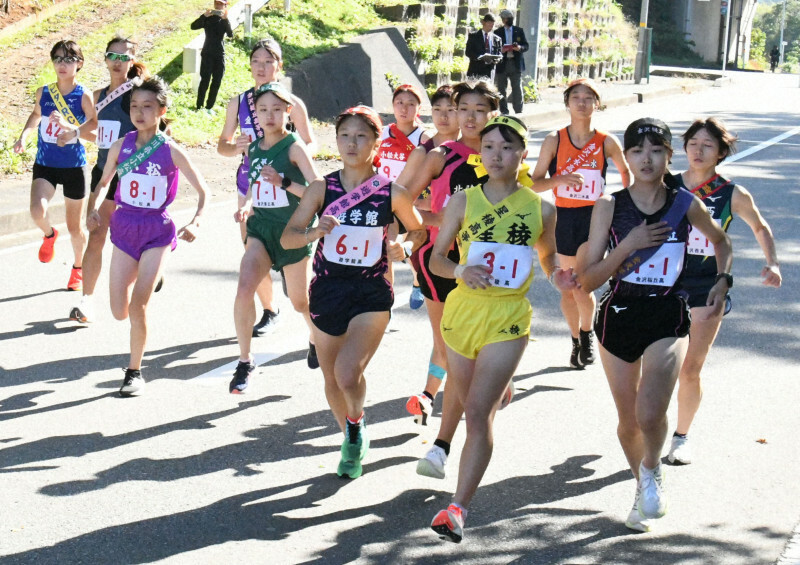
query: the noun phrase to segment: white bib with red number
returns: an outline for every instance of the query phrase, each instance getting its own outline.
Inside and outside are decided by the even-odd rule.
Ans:
[[[56,123],[50,121],[49,119],[43,118],[40,122],[40,132],[43,142],[53,144],[57,144],[57,138],[64,130]],[[77,138],[71,138],[66,144],[73,144],[77,142]]]
[[[710,257],[716,256],[715,255],[714,247],[700,230],[690,225],[687,248],[687,253],[691,255],[696,255]],[[712,218],[720,227],[721,225],[721,219]]]
[[[580,187],[575,188],[564,185],[558,185],[556,188],[556,196],[567,199],[595,202],[603,193],[605,182],[602,176],[602,171],[595,169],[578,169],[575,173],[580,173],[584,178],[584,184]]]
[[[118,191],[122,202],[135,207],[141,208],[158,209],[166,202],[167,197],[168,177],[161,175],[147,175],[136,173],[128,173],[120,179]]]
[[[529,277],[533,263],[533,251],[531,247],[504,243],[486,242],[471,242],[469,248],[467,259],[467,266],[482,265],[488,267],[492,277],[492,286],[515,289],[520,288]]]
[[[289,203],[286,190],[280,187],[276,187],[261,176],[257,180],[253,182],[251,188],[253,202],[253,206],[259,208],[278,208],[287,207]],[[280,175],[283,179],[283,174]]]
[[[373,227],[368,227],[345,225],[339,225],[334,228],[331,233],[325,236],[325,244],[323,248],[323,253],[328,262],[359,267],[371,267],[378,262],[382,254],[383,228],[379,226]]]
[[[240,129],[241,135],[247,135],[249,139],[249,142],[252,143],[256,138],[255,130],[251,127],[241,127]]]
[[[119,138],[121,123],[116,120],[99,120],[98,122],[96,143],[99,149],[110,149],[111,145]]]
[[[637,269],[622,279],[631,284],[649,285],[670,287],[674,285],[683,269],[685,246],[683,242],[662,243],[659,250]]]
[[[406,161],[400,161],[393,159],[385,158],[381,158],[381,173],[391,181],[396,181],[406,164]]]

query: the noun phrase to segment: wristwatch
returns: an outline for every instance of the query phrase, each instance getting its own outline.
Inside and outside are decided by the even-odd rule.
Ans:
[[[284,176],[281,183],[281,188],[286,189],[292,184],[292,181],[288,176]]]
[[[733,276],[729,273],[720,273],[716,276],[715,283],[715,284],[721,280],[721,279],[725,279],[727,285],[729,289],[732,288],[733,284]]]

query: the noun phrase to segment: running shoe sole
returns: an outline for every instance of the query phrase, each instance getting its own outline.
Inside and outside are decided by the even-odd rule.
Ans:
[[[427,426],[428,414],[424,411],[418,396],[412,396],[407,402],[406,409],[411,415],[415,416],[414,422],[423,426]]]
[[[427,458],[423,458],[418,461],[416,471],[418,475],[426,476],[431,478],[440,479],[444,479],[447,473],[443,470],[440,471],[436,466],[434,466]]]
[[[439,535],[441,539],[444,539],[456,543],[460,543],[464,536],[459,532],[460,528],[458,528],[453,524],[448,512],[446,510],[440,512],[434,519],[431,525],[431,529]],[[436,522],[441,519],[441,522],[437,523]]]
[[[88,318],[84,315],[78,307],[73,307],[70,313],[69,320],[81,323],[87,323],[89,322]]]

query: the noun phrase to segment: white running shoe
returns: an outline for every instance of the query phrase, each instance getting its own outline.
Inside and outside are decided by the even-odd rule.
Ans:
[[[445,468],[447,461],[447,455],[441,447],[433,445],[424,457],[418,461],[417,468],[417,474],[434,478],[441,479],[445,479]]]
[[[673,435],[671,442],[671,446],[667,457],[670,463],[677,464],[681,464],[685,465],[690,464],[692,460],[691,455],[691,448],[687,437],[682,437]]]
[[[667,508],[667,502],[665,490],[663,485],[664,481],[662,465],[659,463],[655,469],[648,469],[641,463],[639,470],[639,492],[638,509],[642,518],[661,518],[666,514]]]
[[[76,321],[80,323],[88,323],[94,320],[94,307],[93,300],[91,295],[83,295],[78,306],[72,308],[70,315],[70,320]]]
[[[626,520],[625,525],[629,529],[641,532],[648,532],[652,530],[653,520],[649,519],[644,519],[640,514],[638,508],[640,494],[638,485],[637,484],[635,499],[631,510]]]
[[[124,369],[125,375],[123,383],[119,390],[119,394],[124,397],[128,397],[139,394],[144,388],[146,383],[142,376],[140,370]]]

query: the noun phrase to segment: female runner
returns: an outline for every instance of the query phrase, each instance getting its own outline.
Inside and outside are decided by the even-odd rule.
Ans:
[[[561,270],[556,263],[555,242],[555,208],[518,181],[519,170],[526,154],[527,128],[517,117],[501,116],[490,119],[480,134],[482,163],[488,172],[488,180],[454,195],[444,212],[444,218],[433,249],[431,268],[440,276],[459,280],[457,287],[448,294],[441,323],[442,334],[446,343],[450,384],[454,385],[466,415],[467,435],[460,462],[457,488],[452,503],[434,517],[430,527],[444,538],[457,543],[461,541],[468,506],[477,489],[491,457],[493,448],[492,421],[528,342],[532,312],[531,304],[525,296],[533,278],[533,252],[535,248],[543,272],[559,289],[566,290],[576,286],[572,272]],[[455,240],[462,252],[458,264],[449,259],[449,249]]]
[[[130,360],[119,392],[123,397],[139,393],[146,384],[140,372],[147,335],[146,309],[168,253],[176,247],[176,236],[188,242],[194,241],[205,201],[206,184],[186,155],[174,142],[158,130],[167,108],[167,87],[159,77],[151,77],[132,89],[130,116],[136,129],[112,144],[99,186],[98,195],[100,199],[116,174],[120,175],[115,200],[117,207],[110,219],[110,237],[114,246],[110,269],[110,298],[112,314],[118,321],[130,317],[131,328],[130,343],[131,349]],[[198,208],[192,221],[177,232],[166,208],[174,200],[178,186],[180,170],[198,193]],[[100,213],[95,208],[88,213],[87,226],[95,230],[101,223]]]
[[[264,84],[277,81],[283,64],[281,47],[273,38],[259,40],[251,49],[250,58],[251,72],[254,82],[254,86],[241,94],[232,98],[227,105],[225,124],[219,138],[217,149],[220,154],[229,157],[241,157],[241,162],[237,171],[238,209],[245,205],[248,188],[249,159],[247,152],[251,143],[257,139],[263,137],[263,131],[256,114],[254,99],[255,91]],[[279,312],[274,306],[271,277],[266,277],[256,290],[263,308],[261,319],[252,329],[252,337],[258,337],[274,329]],[[305,105],[301,99],[292,94],[292,107],[290,115],[291,130],[296,131],[312,156],[316,150],[316,143]],[[239,222],[243,243],[247,237],[245,222]],[[235,135],[238,128],[239,136]]]
[[[366,392],[365,368],[377,349],[389,320],[393,297],[392,287],[385,277],[389,259],[400,260],[424,242],[424,231],[407,190],[376,173],[372,165],[380,143],[381,119],[372,107],[358,106],[341,113],[336,120],[337,144],[344,168],[310,184],[282,236],[281,245],[287,249],[303,248],[319,238],[313,265],[314,276],[309,289],[309,302],[318,356],[325,380],[325,393],[336,421],[345,434],[337,474],[341,477],[358,478],[362,473],[362,461],[369,447],[363,409]],[[387,246],[387,230],[394,213],[409,231],[404,245]],[[315,214],[321,216],[316,226],[310,227]]]
[[[667,409],[688,345],[690,314],[681,283],[690,223],[707,235],[715,250],[718,273],[729,273],[731,262],[731,245],[727,235],[711,218],[702,202],[685,190],[668,188],[664,181],[672,151],[670,129],[660,120],[645,118],[630,123],[624,135],[625,155],[635,181],[627,188],[598,200],[593,213],[588,243],[581,247],[577,269],[579,283],[590,292],[609,280],[609,287],[599,303],[595,328],[600,346],[600,355],[618,413],[618,436],[629,465],[638,482],[634,503],[625,525],[634,530],[649,531],[652,519],[663,517],[667,508],[660,457],[667,433]],[[728,286],[725,275],[721,275],[710,290],[706,303],[716,309],[724,301]]]
[[[556,238],[560,264],[565,267],[574,266],[578,247],[587,240],[593,205],[603,193],[608,159],[612,160],[622,177],[623,186],[630,185],[630,172],[617,139],[612,135],[592,128],[591,121],[594,110],[600,106],[600,94],[593,80],[582,78],[571,82],[564,93],[564,102],[570,115],[570,125],[547,136],[542,145],[536,166],[532,175],[536,193],[553,189],[557,211]],[[571,367],[579,370],[595,361],[592,327],[596,303],[594,294],[580,288],[561,294],[561,309],[570,330],[572,338]]]
[[[719,119],[711,118],[694,121],[682,137],[690,168],[676,179],[705,203],[714,221],[727,231],[734,216],[741,217],[751,229],[767,261],[761,272],[763,284],[777,288],[781,286],[782,279],[771,229],[760,213],[750,193],[743,187],[719,175],[715,167],[733,152],[736,139]],[[688,438],[688,433],[702,397],[700,374],[706,358],[719,330],[723,317],[730,309],[731,302],[729,296],[714,308],[706,306],[707,295],[714,284],[718,273],[714,259],[714,251],[701,231],[692,230],[689,236],[688,255],[683,287],[688,291],[692,318],[689,347],[679,375],[677,427],[672,438],[668,458],[671,463],[690,464],[692,459]]]

